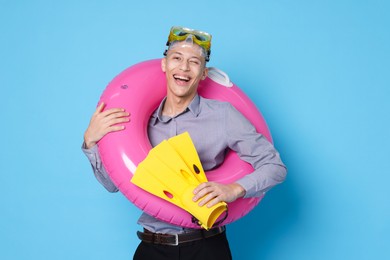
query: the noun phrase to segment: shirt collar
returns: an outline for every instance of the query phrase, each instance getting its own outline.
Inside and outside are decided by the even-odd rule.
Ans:
[[[180,115],[189,111],[193,114],[194,117],[197,117],[199,115],[200,111],[200,97],[197,93],[187,108],[181,113],[175,116],[176,117]],[[162,110],[164,105],[166,101],[166,96],[161,102],[159,106],[155,112],[152,117],[152,122],[154,126],[157,122],[158,121],[166,123],[170,121],[172,119],[171,117],[163,116],[162,114]]]

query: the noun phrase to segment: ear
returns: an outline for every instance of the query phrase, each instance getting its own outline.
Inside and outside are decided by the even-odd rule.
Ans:
[[[206,66],[203,71],[203,74],[201,79],[204,80],[208,75],[208,69]]]
[[[163,72],[166,72],[166,58],[165,57],[161,59],[161,68]]]

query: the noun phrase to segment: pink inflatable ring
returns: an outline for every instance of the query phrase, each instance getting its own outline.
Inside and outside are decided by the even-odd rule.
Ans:
[[[137,64],[126,69],[112,80],[108,85],[102,95],[100,101],[106,104],[105,109],[116,107],[120,107],[131,113],[131,122],[127,124],[125,130],[108,134],[98,142],[98,148],[103,163],[112,181],[125,196],[134,204],[146,213],[166,222],[188,228],[201,228],[192,222],[192,216],[182,209],[141,189],[130,182],[137,166],[147,155],[151,147],[147,134],[147,127],[149,118],[166,94],[166,82],[165,75],[161,69],[161,59],[155,59]],[[198,93],[204,97],[229,102],[249,120],[256,128],[258,132],[262,134],[272,143],[271,135],[264,119],[250,99],[235,85],[231,82],[225,73],[214,68],[209,68],[209,76],[199,84]],[[206,172],[208,180],[223,183],[231,183],[252,172],[253,169],[251,165],[243,161],[233,152],[229,152],[221,166],[211,171]],[[259,203],[262,197],[242,198],[228,204],[228,215],[221,225],[230,223],[244,216]]]

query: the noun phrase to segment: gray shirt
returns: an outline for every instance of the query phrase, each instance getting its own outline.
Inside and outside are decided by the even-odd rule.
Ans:
[[[251,164],[254,169],[253,173],[247,175],[237,181],[246,191],[245,197],[256,197],[262,195],[274,186],[284,181],[286,174],[286,169],[273,145],[262,135],[257,133],[253,125],[229,103],[206,99],[196,95],[185,111],[173,117],[162,116],[162,110],[165,100],[164,98],[159,107],[151,116],[148,127],[148,133],[151,144],[155,146],[165,139],[188,131],[196,148],[204,170],[207,171],[219,166],[223,162],[226,152],[230,149],[238,153],[241,159]],[[99,182],[110,192],[117,192],[118,190],[110,179],[102,163],[96,146],[87,150],[83,144],[83,150],[89,159],[93,168],[94,173]],[[143,212],[137,223],[153,232],[173,234],[185,232],[184,228],[161,221]]]

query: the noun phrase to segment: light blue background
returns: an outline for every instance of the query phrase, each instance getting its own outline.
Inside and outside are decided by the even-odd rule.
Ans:
[[[1,88],[0,131],[1,136],[0,259],[131,259],[138,242],[135,233],[139,228],[136,224],[140,211],[120,194],[109,194],[94,179],[90,166],[80,149],[84,131],[106,84],[123,69],[140,61],[160,57],[171,25],[183,25],[208,31],[214,35],[210,66],[221,68],[254,100],[268,122],[276,145],[289,169],[288,181],[270,192],[259,206],[247,216],[229,227],[228,234],[235,259],[311,259],[390,259],[390,169],[389,165],[390,101],[390,36],[389,1],[352,1],[281,1],[72,1],[0,1],[0,84]]]

